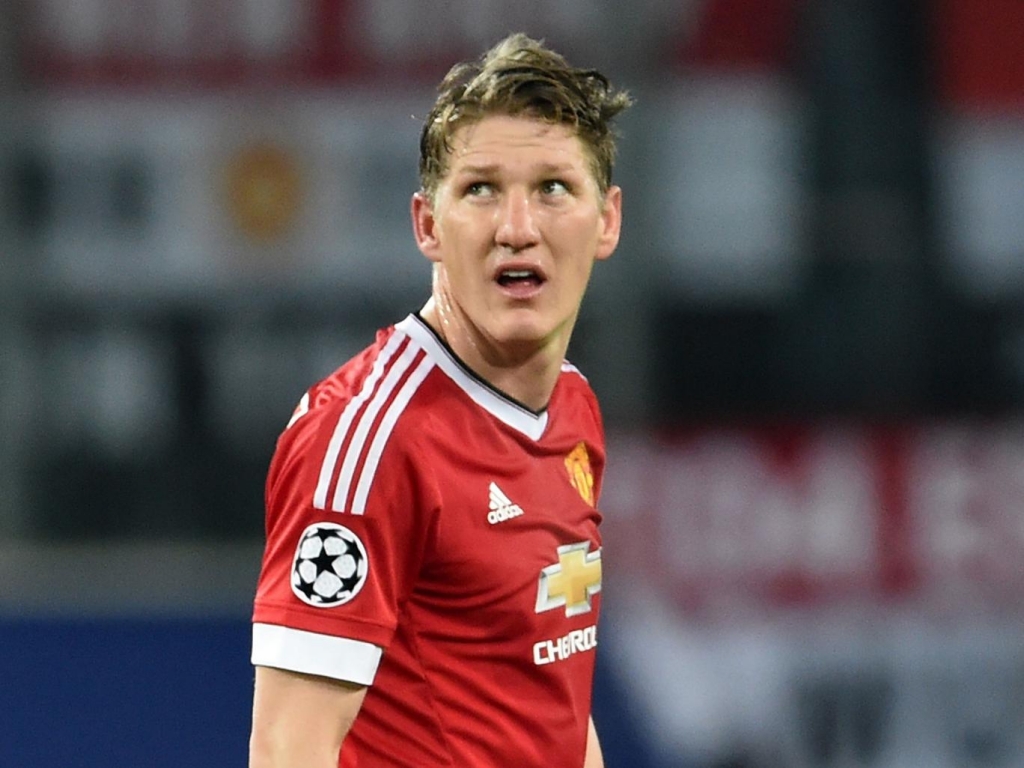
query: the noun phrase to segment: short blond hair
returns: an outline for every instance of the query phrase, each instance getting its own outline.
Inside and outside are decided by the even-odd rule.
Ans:
[[[618,138],[612,126],[613,119],[633,103],[627,91],[613,89],[606,77],[596,70],[573,68],[561,55],[522,33],[515,33],[503,39],[476,61],[456,64],[439,84],[437,98],[423,125],[420,141],[419,175],[422,192],[432,201],[448,169],[451,138],[458,129],[491,115],[530,116],[552,123],[570,125],[590,155],[593,174],[602,195],[610,187]]]

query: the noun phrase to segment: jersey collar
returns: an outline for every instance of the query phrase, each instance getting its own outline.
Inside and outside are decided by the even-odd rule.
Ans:
[[[395,325],[396,329],[403,333],[425,350],[443,372],[478,405],[502,422],[536,441],[544,434],[548,420],[548,411],[535,412],[492,387],[469,369],[418,315],[412,314]]]

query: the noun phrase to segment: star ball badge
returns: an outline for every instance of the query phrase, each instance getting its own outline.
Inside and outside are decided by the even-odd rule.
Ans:
[[[368,557],[364,545],[356,534],[344,526],[335,523],[321,522],[308,526],[300,538],[293,565],[291,577],[292,590],[299,599],[312,606],[323,608],[335,607],[348,602],[356,596],[365,583],[368,571]]]

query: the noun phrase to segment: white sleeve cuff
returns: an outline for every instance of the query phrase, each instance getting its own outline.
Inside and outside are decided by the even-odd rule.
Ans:
[[[301,673],[317,675],[364,685],[372,684],[382,656],[382,649],[374,644],[270,624],[254,623],[251,661],[253,665],[277,668]]]

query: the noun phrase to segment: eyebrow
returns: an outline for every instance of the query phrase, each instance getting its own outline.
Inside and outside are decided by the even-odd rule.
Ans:
[[[484,163],[482,164],[470,164],[461,166],[455,171],[455,175],[469,175],[492,176],[496,174],[501,168],[500,164],[494,163]],[[558,174],[570,172],[578,172],[576,166],[570,163],[542,163],[534,168],[542,174]]]

